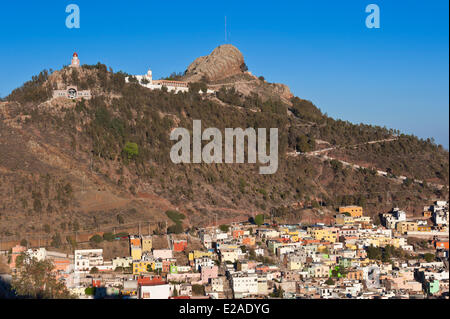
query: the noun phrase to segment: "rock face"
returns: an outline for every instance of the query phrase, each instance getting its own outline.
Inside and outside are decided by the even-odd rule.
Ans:
[[[186,72],[186,80],[190,82],[200,81],[204,76],[210,81],[220,80],[234,75],[243,73],[244,59],[243,55],[237,48],[232,45],[226,44],[227,45],[222,45],[216,48],[210,55],[197,58],[188,68]]]

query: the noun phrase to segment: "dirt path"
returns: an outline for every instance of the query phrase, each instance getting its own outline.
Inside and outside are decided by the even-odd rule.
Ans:
[[[362,168],[369,169],[371,168],[367,167],[353,163],[348,162],[334,158],[323,154],[336,149],[343,148],[346,146],[336,146],[314,151],[304,153],[300,152],[290,152],[286,155],[297,157],[295,156],[303,155],[309,157],[314,157],[319,159],[322,161],[326,161],[337,160],[345,166],[349,167],[356,170]],[[388,172],[376,169],[377,175],[385,177],[395,181],[399,183],[404,183],[402,182],[408,178],[405,176],[401,176],[395,177],[389,176]],[[374,144],[394,141],[398,140],[398,137],[386,138],[388,139],[377,140],[356,144],[348,147],[355,148],[364,145]],[[445,186],[441,184],[432,183],[428,183],[428,185],[440,190]],[[414,183],[423,184],[423,180],[412,179]]]

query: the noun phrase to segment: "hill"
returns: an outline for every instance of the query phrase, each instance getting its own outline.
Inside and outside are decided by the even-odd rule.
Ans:
[[[83,231],[87,234],[116,230],[138,231],[138,225],[156,233],[166,230],[164,222],[172,223],[164,212],[176,209],[187,217],[182,222],[184,228],[207,225],[216,221],[220,224],[246,219],[255,214],[262,212],[284,221],[299,222],[330,221],[339,205],[350,204],[362,205],[367,213],[377,218],[377,214],[398,205],[412,214],[419,214],[423,206],[433,199],[448,198],[448,175],[448,151],[433,142],[377,126],[358,125],[328,117],[311,102],[292,95],[286,85],[269,83],[248,73],[245,68],[235,70],[235,64],[209,72],[210,59],[204,58],[195,62],[182,76],[192,86],[189,92],[175,94],[164,90],[150,90],[135,83],[125,83],[126,74],[109,69],[101,63],[74,68],[67,67],[55,72],[44,71],[11,93],[0,105],[0,234],[3,242],[39,236],[53,242],[59,235],[64,243]],[[193,119],[201,119],[203,127],[232,128],[279,128],[279,168],[275,175],[259,175],[258,165],[240,164],[173,164],[169,156],[173,142],[169,138],[171,130],[177,127],[192,129]],[[92,90],[92,100],[52,98],[52,91],[70,86]],[[204,85],[217,90],[216,94],[204,94],[193,88]],[[236,50],[229,48],[213,55],[219,60],[231,50],[236,56]],[[359,164],[358,169],[341,162]],[[377,170],[388,171],[386,176],[378,174]],[[201,72],[214,75],[206,79]]]

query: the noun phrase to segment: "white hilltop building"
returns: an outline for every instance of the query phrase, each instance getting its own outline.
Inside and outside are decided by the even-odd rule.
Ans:
[[[149,89],[154,90],[156,89],[161,90],[163,86],[166,87],[169,92],[176,92],[174,93],[183,92],[188,92],[189,90],[188,82],[179,81],[163,80],[153,80],[152,75],[152,71],[149,69],[146,75],[136,75],[134,76],[140,85]],[[207,94],[212,94],[216,91],[207,88]],[[130,83],[129,76],[125,78],[126,83]]]

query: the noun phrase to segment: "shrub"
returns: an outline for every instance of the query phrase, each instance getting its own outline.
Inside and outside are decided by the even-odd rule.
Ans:
[[[183,232],[183,230],[184,230],[182,225],[180,224],[182,223],[175,223],[177,224],[168,227],[167,229],[167,233],[179,234]]]
[[[165,212],[169,219],[170,219],[175,223],[181,223],[181,221],[185,219],[186,216],[174,210],[169,210]]]
[[[93,236],[88,240],[92,243],[94,243],[98,244],[102,242],[103,240],[103,238],[99,235],[97,234]]]
[[[109,232],[105,233],[103,235],[103,240],[109,241],[110,242],[114,240],[115,239],[115,235]]]
[[[203,285],[192,285],[192,293],[195,295],[199,296],[203,296],[205,294],[205,290]]]

